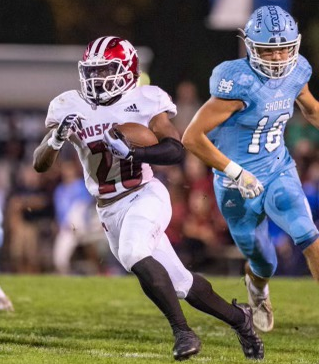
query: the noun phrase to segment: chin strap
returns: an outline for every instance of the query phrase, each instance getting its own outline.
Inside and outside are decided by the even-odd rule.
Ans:
[[[98,96],[97,98],[92,100],[95,105],[98,106],[109,106],[115,103],[121,99],[122,95],[123,94],[119,95],[118,95],[110,99],[105,101],[104,103]]]

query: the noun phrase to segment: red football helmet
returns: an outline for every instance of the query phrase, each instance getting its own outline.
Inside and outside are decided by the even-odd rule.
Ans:
[[[129,90],[133,89],[136,85],[139,75],[139,63],[136,50],[131,43],[118,37],[110,36],[99,38],[89,43],[81,60],[78,65],[82,92],[85,98],[97,104],[105,103],[114,97],[123,94]]]

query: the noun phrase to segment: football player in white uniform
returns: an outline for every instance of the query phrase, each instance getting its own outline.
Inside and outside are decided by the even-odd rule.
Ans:
[[[164,314],[170,323],[175,339],[173,351],[175,360],[182,360],[200,352],[200,340],[187,324],[178,299],[184,299],[195,308],[214,316],[229,324],[236,332],[246,357],[256,359],[264,358],[263,343],[253,330],[252,311],[248,305],[230,304],[225,301],[213,291],[210,283],[202,277],[188,271],[183,265],[174,251],[165,233],[172,212],[169,194],[164,185],[154,177],[150,164],[168,165],[178,163],[183,159],[184,151],[177,131],[169,119],[176,115],[176,108],[167,94],[157,86],[146,86],[136,87],[139,76],[138,65],[138,58],[135,48],[126,40],[117,37],[110,36],[99,38],[89,44],[79,65],[81,92],[73,90],[61,94],[51,101],[45,123],[50,130],[35,151],[33,164],[36,171],[41,172],[47,171],[55,161],[61,148],[66,140],[72,143],[77,152],[83,167],[84,178],[88,190],[97,199],[97,212],[104,228],[112,252],[127,271],[132,271],[137,277],[144,292]],[[159,140],[158,144],[147,147],[132,147],[115,126],[127,122],[139,123],[151,129]]]

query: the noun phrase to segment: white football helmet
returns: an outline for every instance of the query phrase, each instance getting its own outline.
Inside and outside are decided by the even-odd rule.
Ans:
[[[245,27],[242,31],[244,35],[244,40],[247,51],[250,64],[255,71],[263,76],[274,79],[283,78],[289,75],[297,65],[301,36],[298,31],[298,27],[291,15],[278,6],[263,6],[254,11]],[[288,56],[287,60],[273,61],[265,60],[260,57],[260,48],[267,49],[288,49]]]
[[[113,36],[108,36],[99,38],[89,43],[83,56],[83,60],[79,61],[78,65],[82,92],[85,98],[96,104],[106,103],[113,98],[135,88],[139,77],[139,63],[137,53],[135,49],[129,41]]]

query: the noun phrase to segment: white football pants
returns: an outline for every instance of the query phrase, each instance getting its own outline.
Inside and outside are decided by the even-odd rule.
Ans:
[[[193,276],[184,266],[176,254],[170,243],[165,231],[171,219],[172,211],[169,194],[165,186],[158,180],[154,178],[141,189],[133,193],[106,207],[97,207],[97,211],[101,222],[106,226],[106,235],[112,252],[127,271],[130,271],[133,265],[146,257],[151,256],[162,264],[168,272],[178,297],[185,298],[193,282]]]

